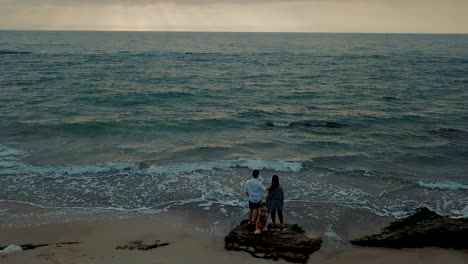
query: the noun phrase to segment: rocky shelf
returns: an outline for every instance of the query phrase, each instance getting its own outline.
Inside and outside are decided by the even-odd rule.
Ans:
[[[404,219],[392,223],[387,227],[382,229],[380,234],[371,235],[350,241],[352,244],[361,246],[370,247],[403,248],[438,247],[444,248],[461,249],[468,249],[468,219],[453,219],[446,216],[442,216],[426,208],[420,208],[412,215]]]
[[[255,229],[255,225],[247,223],[244,221],[232,230],[225,238],[225,249],[229,250],[246,252],[257,258],[270,259],[277,260],[281,258],[287,261],[297,263],[306,263],[312,253],[320,249],[322,242],[322,238],[310,238],[306,236],[304,231],[297,225],[292,225],[288,224],[280,225],[270,224],[267,230],[259,234],[254,234]]]

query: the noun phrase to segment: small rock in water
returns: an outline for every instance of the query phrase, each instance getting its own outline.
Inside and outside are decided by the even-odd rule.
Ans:
[[[139,162],[138,165],[139,169],[148,169],[151,165],[149,163],[145,162]]]

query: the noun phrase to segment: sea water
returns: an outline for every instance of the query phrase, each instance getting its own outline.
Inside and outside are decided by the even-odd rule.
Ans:
[[[454,217],[468,216],[468,35],[334,34],[111,32],[52,32],[0,31],[0,200],[31,204],[46,208],[87,209],[105,208],[134,211],[149,210],[153,212],[167,211],[182,205],[201,210],[244,211],[247,204],[241,187],[253,169],[259,169],[266,185],[276,173],[285,189],[287,213],[307,216],[311,213],[297,208],[299,204],[322,203],[328,208],[341,207],[363,210],[376,215],[400,217],[422,205]]]

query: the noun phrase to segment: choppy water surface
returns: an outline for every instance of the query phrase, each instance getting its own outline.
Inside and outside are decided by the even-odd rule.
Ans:
[[[266,182],[272,174],[279,174],[292,212],[300,204],[322,203],[365,210],[378,215],[402,216],[405,212],[424,205],[455,217],[468,216],[468,39],[466,35],[304,34],[65,32],[0,32],[0,200],[24,202],[51,208],[111,208],[127,210],[169,210],[175,206],[188,204],[208,210],[220,206],[223,211],[246,207],[241,185],[252,169],[261,169]],[[297,210],[305,218],[308,210]]]

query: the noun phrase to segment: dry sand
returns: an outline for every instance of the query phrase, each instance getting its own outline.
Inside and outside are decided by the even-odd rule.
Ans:
[[[246,253],[240,252],[229,252],[224,250],[223,237],[212,233],[194,229],[189,219],[175,215],[166,214],[155,216],[138,216],[127,219],[97,219],[67,223],[41,225],[36,227],[14,228],[0,228],[0,245],[34,243],[34,244],[63,242],[68,241],[79,241],[78,245],[65,245],[58,247],[54,245],[16,253],[6,256],[0,257],[0,263],[24,264],[29,263],[77,264],[94,263],[146,263],[150,264],[167,263],[275,263],[270,260],[255,259]],[[440,263],[447,264],[468,263],[468,254],[460,251],[437,249],[438,248],[394,250],[386,249],[359,248],[346,245],[338,251],[333,247],[325,245],[321,250],[312,255],[309,263],[412,263]],[[116,246],[125,244],[133,240],[142,240],[146,242],[157,240],[172,243],[168,246],[146,251],[131,250],[116,250]],[[281,260],[277,263],[287,263]]]

